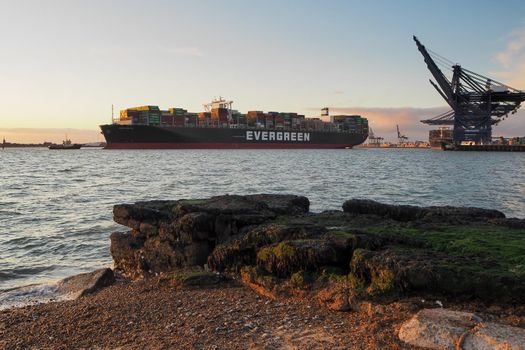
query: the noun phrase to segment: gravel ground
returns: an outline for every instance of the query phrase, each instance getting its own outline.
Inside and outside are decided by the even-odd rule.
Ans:
[[[171,281],[157,278],[138,282],[112,285],[96,294],[73,301],[51,303],[0,311],[0,349],[77,349],[81,348],[96,349],[118,348],[125,349],[383,349],[409,349],[396,338],[400,324],[411,316],[414,310],[407,303],[397,303],[384,307],[378,312],[335,312],[306,300],[283,300],[276,301],[260,296],[250,289],[234,282],[226,282],[217,287],[205,288],[175,287]]]

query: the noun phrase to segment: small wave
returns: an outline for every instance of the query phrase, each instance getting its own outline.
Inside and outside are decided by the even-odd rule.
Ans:
[[[11,273],[13,272],[8,272],[0,271],[0,281],[6,281],[14,278],[15,276],[16,278],[16,274]]]
[[[58,170],[58,172],[65,173],[73,172],[75,170],[72,168],[68,168],[64,169]]]
[[[0,210],[0,216],[10,216],[14,215],[19,216],[17,215],[22,215],[22,213],[21,212],[13,211],[4,210]]]
[[[15,288],[0,292],[0,310],[16,307],[21,307],[29,305],[33,305],[46,302],[66,300],[71,297],[57,294],[58,285],[55,283],[53,284],[49,284],[31,285]]]
[[[15,279],[33,276],[40,274],[44,272],[47,272],[55,270],[60,267],[57,265],[48,265],[44,266],[38,265],[40,266],[24,267],[20,266],[9,269],[3,269],[0,273],[0,278],[5,278],[5,280]]]

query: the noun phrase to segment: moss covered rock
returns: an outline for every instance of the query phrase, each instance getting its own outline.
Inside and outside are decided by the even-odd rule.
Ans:
[[[133,205],[119,205],[114,208],[114,220],[131,228],[129,233],[114,233],[111,237],[111,251],[116,267],[129,276],[168,271],[207,264],[212,271],[226,271],[240,275],[245,282],[269,295],[286,287],[293,289],[292,293],[316,295],[322,291],[316,298],[335,309],[347,309],[353,298],[374,298],[380,296],[435,295],[452,297],[456,299],[476,298],[488,301],[525,303],[525,231],[520,219],[507,219],[498,211],[475,208],[398,206],[363,200],[349,200],[343,205],[344,211],[329,211],[317,214],[308,212],[309,202],[305,197],[286,195],[251,195],[247,196],[224,196],[193,200],[140,202]]]
[[[334,241],[314,239],[304,239],[302,240],[296,240],[286,241],[262,248],[257,253],[257,264],[268,272],[280,277],[290,276],[292,273],[303,270],[315,270],[322,266],[331,265],[337,266],[341,264],[345,261],[345,247],[339,245]]]
[[[285,240],[302,239],[320,237],[328,231],[323,226],[308,224],[264,224],[254,228],[227,243],[219,244],[213,251],[208,260],[208,266],[214,270],[221,271],[229,270],[238,271],[243,265],[256,265],[256,260],[257,250],[262,247],[280,242]]]

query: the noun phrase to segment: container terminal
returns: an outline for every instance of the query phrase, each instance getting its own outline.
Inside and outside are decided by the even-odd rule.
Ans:
[[[171,108],[164,110],[152,105],[128,108],[121,111],[118,118],[113,118],[112,123],[100,126],[107,143],[105,149],[159,149],[212,148],[221,149],[256,148],[351,148],[364,142],[368,136],[368,120],[358,115],[329,115],[329,108],[323,108],[321,117],[308,118],[298,113],[250,111],[245,114],[231,108],[233,102],[220,98],[204,105],[205,112],[193,113],[183,108]],[[330,121],[323,121],[322,117],[330,118]]]
[[[362,148],[390,148],[413,149],[428,149],[431,147],[429,142],[421,141],[409,141],[409,138],[400,132],[399,125],[396,125],[397,137],[398,143],[385,142],[383,137],[375,135],[371,127],[369,127],[369,131],[368,142],[363,144],[358,147]]]
[[[430,80],[431,84],[452,109],[435,117],[420,121],[428,125],[440,126],[439,130],[430,130],[429,140],[432,147],[445,150],[476,151],[525,151],[525,143],[522,138],[506,139],[492,137],[492,127],[498,124],[511,115],[515,114],[525,99],[525,92],[511,87],[507,85],[467,69],[428,49],[414,36],[414,41],[435,81]],[[447,77],[439,67],[453,72],[451,78]],[[443,126],[451,126],[451,129]]]

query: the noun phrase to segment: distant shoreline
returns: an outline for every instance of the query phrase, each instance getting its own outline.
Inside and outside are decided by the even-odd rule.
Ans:
[[[5,143],[5,144],[1,146],[4,148],[21,148],[38,147],[47,147],[52,143],[46,144],[28,144],[10,143]]]
[[[51,145],[57,144],[55,143],[47,142],[39,144],[35,144],[13,143],[7,143],[7,141],[3,146],[0,142],[0,147],[7,148],[27,148],[44,147],[48,147]],[[104,147],[106,143],[96,142],[92,142],[88,143],[82,144],[82,147]]]

